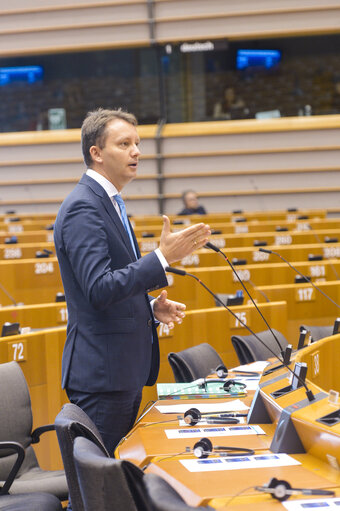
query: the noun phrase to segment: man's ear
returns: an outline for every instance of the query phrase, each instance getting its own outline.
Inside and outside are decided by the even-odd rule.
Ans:
[[[102,163],[103,160],[101,155],[101,151],[99,147],[95,145],[94,145],[90,147],[89,152],[93,162],[100,163]]]

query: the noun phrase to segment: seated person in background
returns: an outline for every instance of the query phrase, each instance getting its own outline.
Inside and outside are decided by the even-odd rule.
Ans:
[[[239,113],[241,118],[242,117],[249,112],[242,98],[237,98],[233,87],[227,87],[224,92],[224,97],[222,101],[215,103],[213,113],[213,117],[216,119],[225,119],[229,120],[238,116]]]
[[[184,208],[177,214],[179,215],[183,215],[202,214],[202,215],[206,214],[206,211],[204,207],[199,205],[197,195],[195,191],[191,190],[188,190],[184,192],[183,191],[182,198],[184,204]]]

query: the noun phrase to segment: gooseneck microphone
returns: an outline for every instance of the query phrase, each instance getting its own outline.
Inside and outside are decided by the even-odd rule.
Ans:
[[[340,308],[340,305],[338,304],[329,296],[321,289],[312,282],[310,278],[302,274],[301,272],[279,253],[268,249],[260,248],[259,247],[259,251],[264,252],[269,254],[273,254],[277,256],[283,261],[298,274],[304,278],[306,282],[307,282],[320,293],[331,302],[338,308]]]
[[[248,290],[239,276],[237,271],[235,270],[234,266],[230,261],[226,254],[216,246],[210,242],[205,243],[205,247],[209,248],[218,253],[221,254],[224,259],[229,265],[240,283],[250,299],[257,311],[270,331],[279,348],[281,352],[282,356],[284,356],[284,351],[277,337],[270,326],[260,310],[253,299]]]
[[[0,288],[4,293],[12,302],[16,307],[18,305],[16,301],[11,295],[4,287],[0,282]]]
[[[291,369],[284,359],[282,359],[268,346],[262,340],[258,335],[254,333],[252,329],[235,314],[224,302],[203,283],[197,276],[180,269],[167,266],[164,271],[182,276],[188,276],[194,279],[208,291],[214,298],[217,301],[245,328],[278,360],[282,364],[283,364],[292,375],[295,376],[298,381],[305,389],[308,400],[311,401],[316,400],[312,392],[308,387],[304,380]]]

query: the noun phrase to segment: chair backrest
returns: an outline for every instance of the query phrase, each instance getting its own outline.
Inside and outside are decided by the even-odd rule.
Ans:
[[[172,352],[168,354],[168,360],[172,369],[176,382],[191,382],[199,378],[203,378],[214,372],[217,366],[223,365],[223,361],[214,348],[206,342],[201,344],[197,345],[176,353]]]
[[[62,506],[59,499],[53,495],[48,493],[33,492],[31,493],[15,494],[0,496],[0,511],[62,511]]]
[[[247,364],[255,361],[264,360],[273,357],[273,352],[279,356],[281,352],[281,350],[272,333],[269,329],[256,334],[263,342],[265,344],[261,344],[259,340],[253,335],[243,336],[232,336],[231,341],[241,364]],[[272,329],[281,346],[282,350],[284,350],[288,344],[288,343],[283,334],[274,329]]]
[[[74,442],[74,461],[80,489],[82,495],[85,511],[111,511],[114,509],[128,511],[154,511],[149,503],[143,480],[144,474],[138,467],[127,461],[107,458],[100,448],[89,439],[82,437],[77,437]]]
[[[146,490],[153,506],[154,511],[203,511],[214,510],[210,507],[194,507],[187,505],[182,498],[173,487],[168,484],[164,479],[157,475],[153,474],[145,474],[144,479]]]
[[[315,342],[326,337],[332,336],[334,327],[332,326],[313,326],[301,325],[300,328],[300,332],[303,328],[304,329],[308,332],[310,332],[312,342]]]
[[[92,440],[99,448],[103,452],[103,456],[110,457],[104,445],[100,434],[98,430],[86,413],[74,404],[66,403],[55,419],[55,426],[69,489],[69,494],[73,511],[85,511],[76,473],[73,455],[73,445],[74,441],[77,436],[83,436]]]
[[[29,391],[25,377],[18,363],[12,362],[0,364],[0,408],[1,412],[0,429],[0,441],[14,441],[20,443],[25,450],[25,459],[18,473],[18,475],[26,471],[28,466],[39,466],[33,449],[31,445],[32,439],[31,435],[32,429],[32,413],[30,396]],[[16,454],[4,450],[0,452],[0,480],[5,480],[16,459]]]

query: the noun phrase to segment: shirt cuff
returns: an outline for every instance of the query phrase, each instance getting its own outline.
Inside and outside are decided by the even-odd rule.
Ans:
[[[167,261],[159,248],[157,248],[156,250],[155,248],[155,253],[159,259],[160,262],[163,267],[164,271],[165,269],[165,268],[169,266],[168,262]]]

